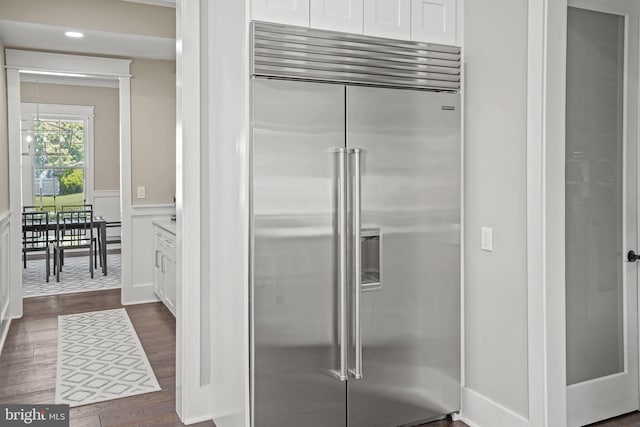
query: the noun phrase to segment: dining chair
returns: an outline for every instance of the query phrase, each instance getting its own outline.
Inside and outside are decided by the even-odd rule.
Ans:
[[[22,244],[23,258],[23,267],[27,268],[27,253],[34,252],[45,252],[46,267],[45,271],[46,275],[46,281],[49,282],[50,270],[50,247],[53,242],[49,235],[49,216],[47,212],[22,212],[22,226],[23,240]]]
[[[92,210],[92,218],[93,216],[93,204],[73,204],[71,205],[61,205],[61,211],[83,211]],[[94,259],[94,267],[97,268],[98,264],[98,253],[100,246],[96,242],[94,237],[94,251],[93,255]],[[64,265],[64,252],[62,252],[61,259],[62,265]],[[100,257],[100,263],[102,260]]]
[[[100,233],[98,233],[98,243],[99,257],[102,263],[102,256],[106,257],[108,255],[108,245],[118,244],[122,244],[121,231],[121,221],[107,221],[105,225],[106,229],[105,244],[106,251],[107,253],[103,254],[100,252],[102,247]],[[109,235],[109,229],[113,229],[119,227],[118,234]]]
[[[94,265],[96,254],[96,240],[94,236],[93,225],[93,210],[76,210],[64,211],[57,212],[56,231],[56,240],[54,246],[54,270],[56,274],[56,281],[58,281],[63,264],[64,251],[70,249],[89,249],[89,267],[91,278],[94,278]]]

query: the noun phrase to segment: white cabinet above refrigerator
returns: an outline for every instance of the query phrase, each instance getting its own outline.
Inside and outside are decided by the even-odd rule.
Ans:
[[[456,44],[456,25],[457,21],[456,8],[456,0],[412,0],[411,9],[411,39],[415,41],[420,41],[432,43],[449,44]]]
[[[462,41],[457,39],[458,7],[459,0],[252,0],[252,20],[285,24],[357,34],[363,34],[401,40],[412,40],[433,43],[459,45]]]
[[[364,34],[381,37],[409,40],[411,37],[411,0],[366,0],[364,10]]]
[[[314,28],[354,33],[361,34],[363,30],[363,0],[310,0],[310,27]]]
[[[309,0],[252,0],[252,19],[262,21],[302,26],[309,26]]]

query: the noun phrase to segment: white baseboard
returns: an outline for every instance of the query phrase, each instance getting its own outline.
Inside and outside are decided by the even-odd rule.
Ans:
[[[146,283],[142,284],[137,284],[130,288],[126,291],[122,290],[122,305],[131,305],[149,303],[154,302],[158,302],[161,300],[157,298],[153,289],[153,283]]]
[[[7,319],[7,320],[1,323],[0,324],[0,354],[1,354],[10,328],[11,322],[12,319]]]
[[[528,427],[529,423],[527,419],[513,411],[482,395],[468,388],[463,388],[462,395],[462,410],[460,414],[457,418],[464,422],[471,427]]]
[[[212,419],[211,415],[204,415],[199,417],[194,417],[184,420],[180,420],[184,423],[182,424],[188,425],[202,422],[211,421]]]

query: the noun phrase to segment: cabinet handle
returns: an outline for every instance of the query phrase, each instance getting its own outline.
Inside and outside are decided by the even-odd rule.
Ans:
[[[163,255],[161,258],[161,272],[164,273],[165,273],[165,258]]]
[[[161,266],[158,263],[158,258],[159,250],[155,250],[155,267],[158,268]]]

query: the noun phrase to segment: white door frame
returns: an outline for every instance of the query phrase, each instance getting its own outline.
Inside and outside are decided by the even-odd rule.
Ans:
[[[567,0],[529,0],[528,40],[527,141],[527,242],[529,405],[529,426],[534,427],[565,426],[567,418],[566,387],[565,261],[565,203],[564,196],[565,174],[565,102],[567,11]]]
[[[615,412],[620,413],[638,409],[640,402],[637,394],[638,378],[638,334],[637,265],[626,263],[626,252],[630,249],[638,250],[637,241],[637,185],[630,185],[629,181],[638,169],[637,155],[638,99],[638,10],[635,0],[621,2],[617,0],[568,0],[568,6],[622,16],[625,22],[624,49],[623,144],[622,191],[623,202],[622,209],[622,218],[623,230],[620,250],[624,259],[622,282],[623,302],[624,368],[621,372],[570,385],[567,392],[567,418],[571,425],[580,425],[607,418]],[[629,392],[635,389],[635,395]],[[599,401],[600,405],[592,404]]]
[[[122,154],[131,152],[130,79],[130,60],[99,58],[95,57],[5,49],[6,65],[9,153],[10,203],[11,218],[10,229],[10,299],[11,318],[20,318],[23,314],[22,290],[21,235],[21,209],[22,203],[21,178],[21,100],[20,91],[21,79],[20,74],[66,75],[79,78],[98,77],[119,82],[120,116],[120,179],[122,226],[123,236],[131,236],[131,156]],[[130,277],[131,265],[123,260],[130,258],[130,246],[123,241],[122,250],[122,287],[131,286]]]
[[[528,91],[527,168],[527,235],[528,293],[529,425],[533,427],[566,426],[567,420],[565,285],[565,202],[564,198],[565,174],[565,140],[567,0],[529,0]]]

